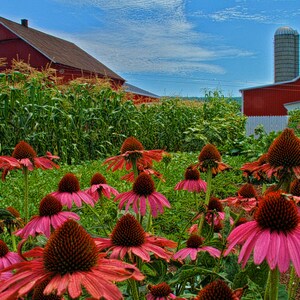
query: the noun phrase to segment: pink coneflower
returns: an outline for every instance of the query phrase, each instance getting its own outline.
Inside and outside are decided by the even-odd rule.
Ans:
[[[259,167],[257,170],[261,171],[267,174],[269,178],[273,175],[280,179],[285,179],[285,178],[289,180],[290,176],[294,175],[299,178],[300,176],[300,140],[294,133],[293,129],[286,128],[273,142],[269,148],[267,155],[267,163]]]
[[[110,258],[118,258],[123,259],[127,255],[132,261],[134,256],[138,256],[144,261],[150,261],[150,254],[153,253],[157,257],[159,257],[167,261],[172,257],[172,253],[164,248],[175,248],[178,244],[165,238],[150,235],[146,233],[138,221],[131,214],[127,214],[119,219],[109,238],[96,238],[96,243],[100,251],[106,248]]]
[[[225,202],[230,206],[238,208],[241,208],[247,212],[251,212],[252,211],[257,207],[258,201],[257,199],[258,197],[257,193],[254,188],[252,184],[248,183],[245,183],[239,190],[236,197],[229,197],[225,199],[221,200],[221,202]]]
[[[203,288],[194,299],[195,300],[240,300],[242,296],[243,292],[243,288],[235,290],[235,291],[231,290],[227,284],[222,280],[217,280],[210,283]]]
[[[207,208],[207,212],[205,218],[208,224],[212,226],[213,224],[215,232],[219,232],[223,227],[223,222],[225,219],[226,215],[223,209],[223,207],[222,203],[220,199],[216,197],[210,197],[209,203]],[[234,222],[234,221],[230,216],[229,219],[231,226]]]
[[[85,191],[88,194],[92,197],[95,203],[99,200],[100,196],[103,195],[108,198],[110,199],[112,194],[115,196],[119,194],[119,192],[115,189],[109,185],[107,183],[106,179],[103,175],[99,173],[95,173],[92,178],[90,183],[91,187]]]
[[[61,296],[58,296],[54,294],[46,295],[44,295],[44,290],[49,283],[50,281],[50,279],[48,279],[39,284],[35,286],[32,295],[31,300],[64,300],[65,298]]]
[[[31,259],[29,260],[15,264],[10,267],[5,269],[5,271],[15,270],[17,272],[13,276],[1,284],[0,289],[0,300],[16,299],[26,295],[38,285],[46,280],[50,280],[43,292],[46,295],[55,294],[53,295],[61,296],[68,294],[70,298],[77,299],[82,293],[82,288],[95,299],[118,300],[122,298],[122,294],[113,282],[123,281],[130,278],[141,281],[144,277],[138,269],[133,265],[116,260],[110,259],[106,259],[104,254],[98,252],[94,239],[75,221],[71,219],[67,221],[51,235],[44,249],[39,247],[33,249],[23,254],[23,257]]]
[[[225,253],[227,256],[236,244],[243,245],[241,249],[238,261],[244,267],[249,259],[253,249],[254,264],[260,265],[265,259],[273,271],[277,266],[280,272],[286,272],[292,262],[299,277],[300,275],[300,255],[298,250],[300,246],[300,226],[297,208],[294,202],[289,200],[279,192],[269,193],[262,199],[256,212],[254,221],[250,221],[235,228],[228,237],[228,248]]]
[[[199,193],[202,191],[206,192],[206,186],[207,186],[205,181],[201,180],[199,170],[192,166],[189,166],[186,170],[184,176],[184,180],[183,180],[176,184],[175,188],[173,189],[178,190],[186,190],[190,192],[195,192]]]
[[[199,168],[201,172],[206,172],[211,169],[212,175],[215,175],[230,168],[231,167],[224,163],[223,164],[221,156],[217,148],[212,144],[206,144],[202,149],[198,157],[199,164],[198,162],[197,167],[200,167]]]
[[[131,204],[133,209],[136,214],[140,213],[143,217],[146,214],[147,204],[149,205],[151,213],[153,217],[158,217],[158,212],[163,213],[164,211],[164,207],[170,208],[171,206],[169,202],[164,195],[160,193],[155,191],[154,182],[150,175],[145,173],[141,173],[136,179],[134,183],[131,191],[125,192],[120,194],[116,196],[114,201],[120,201],[119,205],[119,209],[122,209],[126,202],[126,206],[125,209],[127,212]]]
[[[44,170],[46,169],[59,168],[59,166],[53,162],[53,159],[57,159],[60,157],[52,155],[50,152],[46,152],[46,156],[42,157],[37,157],[37,155],[33,148],[29,144],[24,141],[20,141],[15,147],[12,156],[0,156],[0,169],[3,169],[2,179],[4,180],[8,172],[14,169],[27,168],[30,172],[35,168],[40,168]]]
[[[267,163],[267,153],[266,153],[262,155],[261,155],[257,161],[249,162],[244,164],[241,168],[242,172],[243,170],[243,175],[247,177],[253,176],[256,180],[261,181],[265,181],[267,176],[266,175],[265,173],[260,170],[259,171],[260,166],[261,166]]]
[[[90,195],[85,192],[80,190],[80,186],[79,182],[77,178],[74,174],[70,173],[67,173],[60,181],[58,187],[58,191],[52,193],[50,194],[54,196],[55,197],[60,201],[62,205],[66,205],[69,209],[71,209],[73,202],[74,200],[74,202],[77,207],[81,207],[82,205],[82,201],[89,205],[94,206],[94,200]]]
[[[25,227],[16,231],[15,234],[16,235],[26,239],[30,236],[34,236],[38,234],[44,234],[48,239],[51,233],[51,229],[55,229],[62,225],[64,222],[70,218],[75,220],[79,220],[81,218],[75,213],[66,211],[62,211],[62,205],[58,199],[51,195],[47,195],[41,200],[39,208],[39,216],[33,216],[29,222],[25,226]]]
[[[219,258],[221,254],[221,251],[217,249],[210,246],[207,246],[203,245],[203,238],[198,235],[194,234],[189,237],[189,238],[186,243],[187,247],[180,250],[176,253],[174,254],[173,259],[183,260],[187,258],[188,256],[193,261],[197,259],[197,256],[199,252],[208,252],[211,256]]]
[[[143,166],[142,164],[138,163],[137,166],[138,172],[139,174],[143,172],[149,175],[152,175],[158,178],[162,181],[165,182],[165,179],[164,179],[162,174],[157,171],[153,169],[152,165]],[[133,183],[135,179],[135,175],[133,171],[121,177],[122,180],[127,180],[125,181],[131,182]]]
[[[21,261],[23,260],[21,258],[18,254],[14,252],[10,252],[7,245],[4,241],[0,240],[0,270],[1,270]],[[12,271],[9,271],[5,272],[1,272],[0,275],[0,280],[6,280],[12,276],[13,275]]]
[[[117,156],[111,157],[105,160],[103,164],[109,164],[107,169],[111,169],[113,171],[120,170],[124,168],[129,171],[132,167],[132,163],[134,160],[137,164],[139,163],[145,166],[150,164],[151,166],[153,160],[157,161],[161,161],[164,150],[145,150],[143,146],[140,141],[133,137],[128,137],[123,143],[121,147],[121,154]]]
[[[176,297],[172,292],[171,288],[170,287],[167,283],[163,282],[162,283],[155,285],[148,285],[148,288],[150,292],[146,295],[146,300],[165,300],[176,299]]]

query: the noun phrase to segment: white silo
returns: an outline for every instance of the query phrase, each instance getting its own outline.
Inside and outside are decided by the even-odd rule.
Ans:
[[[274,82],[282,82],[291,80],[299,76],[299,35],[297,31],[288,26],[284,26],[277,29],[274,36]]]

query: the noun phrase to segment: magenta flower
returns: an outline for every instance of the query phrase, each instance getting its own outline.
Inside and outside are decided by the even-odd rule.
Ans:
[[[185,179],[181,181],[176,185],[174,189],[177,190],[186,190],[190,192],[195,192],[199,193],[202,191],[206,192],[206,189],[207,185],[205,181],[201,180],[199,170],[192,166],[189,166],[186,170],[184,175]]]
[[[80,186],[79,182],[77,178],[74,174],[70,173],[67,173],[60,181],[58,187],[58,191],[51,193],[51,195],[55,197],[60,201],[62,205],[66,205],[69,209],[71,209],[73,202],[74,200],[74,202],[77,207],[81,207],[82,205],[82,201],[89,205],[94,206],[94,200],[89,194],[85,192],[80,190]]]
[[[194,234],[189,237],[189,238],[186,243],[187,247],[180,250],[176,253],[174,254],[173,259],[183,260],[187,258],[188,256],[192,260],[196,260],[198,252],[208,252],[211,256],[219,258],[221,254],[221,251],[217,249],[210,246],[207,246],[203,245],[203,238],[195,234]]]
[[[105,254],[98,252],[94,239],[75,221],[71,219],[68,220],[52,234],[44,248],[37,247],[23,254],[28,260],[15,264],[2,271],[5,272],[15,270],[15,274],[0,285],[0,300],[17,299],[28,294],[36,287],[40,284],[48,280],[50,280],[43,291],[43,295],[51,295],[62,296],[66,294],[72,299],[78,299],[81,295],[83,289],[94,299],[118,300],[122,298],[122,294],[114,283],[129,279],[140,280],[144,279],[142,273],[133,265],[116,260],[105,258]]]
[[[109,185],[107,183],[106,179],[103,175],[99,173],[95,173],[92,178],[91,181],[91,187],[84,191],[92,197],[95,203],[97,202],[102,194],[106,197],[110,199],[112,194],[115,196],[119,194],[119,192],[115,189]]]
[[[1,270],[21,261],[22,261],[22,259],[17,253],[9,251],[8,247],[4,241],[0,240],[0,270]],[[0,275],[0,280],[6,280],[12,276],[13,275],[12,271],[9,271],[5,272],[1,272]]]
[[[109,238],[96,238],[95,240],[99,250],[107,249],[107,252],[110,258],[123,259],[127,255],[132,261],[133,255],[140,257],[144,261],[150,261],[150,254],[153,253],[157,257],[159,257],[167,261],[172,257],[172,253],[165,248],[176,248],[177,243],[161,237],[152,236],[146,233],[138,221],[131,214],[127,214],[119,219]]]
[[[126,202],[126,206],[125,209],[127,212],[131,204],[133,209],[136,214],[140,213],[143,217],[146,213],[147,203],[149,204],[150,210],[153,217],[158,217],[158,212],[163,213],[165,206],[169,208],[171,207],[169,202],[165,196],[155,191],[154,182],[150,175],[145,173],[141,173],[134,182],[132,190],[127,192],[122,193],[116,196],[115,201],[120,201],[119,205],[119,209],[122,209]]]
[[[149,285],[148,288],[150,292],[146,295],[146,300],[165,300],[176,299],[176,297],[172,292],[170,287],[167,283],[163,282],[162,283],[155,285]]]
[[[125,167],[126,170],[130,170],[133,167],[132,162],[134,161],[138,164],[140,164],[144,166],[151,165],[153,160],[157,161],[161,161],[164,153],[166,153],[162,150],[145,150],[143,146],[140,141],[133,137],[128,137],[123,143],[120,150],[121,154],[117,156],[111,157],[105,160],[104,164],[108,164],[107,169],[111,169],[114,173],[114,171],[123,169]]]
[[[51,233],[51,229],[55,229],[62,225],[64,222],[70,218],[75,220],[79,220],[81,218],[75,213],[66,211],[62,211],[62,205],[58,199],[51,195],[47,195],[41,200],[39,208],[39,216],[33,216],[29,222],[25,226],[25,227],[18,230],[14,233],[16,235],[26,239],[30,236],[34,236],[37,234],[44,234],[48,239]]]
[[[3,169],[2,178],[4,180],[8,172],[14,169],[19,169],[26,168],[30,171],[34,170],[34,168],[40,168],[44,170],[49,169],[55,168],[59,168],[59,166],[53,162],[53,159],[57,159],[60,157],[52,155],[50,152],[46,152],[46,156],[42,157],[37,157],[37,155],[33,148],[29,144],[24,141],[20,141],[16,146],[11,156],[0,156],[0,169]]]
[[[300,245],[300,227],[298,211],[294,202],[288,200],[279,191],[269,193],[261,200],[257,211],[255,215],[255,220],[240,225],[233,230],[228,237],[228,248],[225,253],[227,256],[236,245],[242,245],[238,261],[244,267],[249,259],[252,251],[253,251],[254,264],[260,265],[265,259],[272,271],[278,266],[279,272],[286,272],[292,262],[299,277],[300,275],[300,255],[299,251]]]
[[[244,209],[248,213],[252,211],[257,207],[258,202],[257,198],[258,198],[257,194],[252,184],[246,183],[239,189],[238,194],[238,195],[234,197],[230,197],[219,201],[224,202],[225,202],[230,206],[231,206]]]

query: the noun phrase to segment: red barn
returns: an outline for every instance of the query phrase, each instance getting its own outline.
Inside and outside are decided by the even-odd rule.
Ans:
[[[298,77],[294,79],[289,81],[281,82],[263,86],[247,88],[241,90],[242,94],[243,102],[243,114],[249,117],[252,116],[287,116],[287,109],[285,108],[285,104],[294,102],[298,102],[300,99],[300,78]]]
[[[288,121],[288,111],[299,107],[300,93],[299,60],[299,35],[297,31],[288,26],[284,26],[277,29],[274,36],[274,84],[267,85],[242,89],[242,106],[244,115],[248,116],[246,127],[247,133],[251,135],[259,124],[264,125],[266,132],[283,130],[286,126]]]
[[[7,65],[0,67],[0,71],[10,67],[13,59],[22,60],[31,66],[40,70],[49,66],[57,71],[57,76],[62,77],[65,82],[81,77],[90,78],[96,77],[109,79],[113,87],[117,88],[121,87],[125,83],[124,79],[103,64],[73,43],[42,32],[29,27],[26,19],[21,20],[21,24],[0,17],[0,58],[7,58]],[[137,97],[145,97],[138,92]],[[153,99],[157,100],[157,96],[153,95]],[[145,96],[148,100],[150,94]]]

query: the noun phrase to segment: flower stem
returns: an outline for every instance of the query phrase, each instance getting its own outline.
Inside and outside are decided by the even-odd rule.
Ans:
[[[212,178],[212,171],[213,170],[209,169],[207,171],[206,183],[207,181],[207,186],[205,198],[205,203],[206,207],[208,206],[210,199],[211,194]],[[203,226],[205,219],[205,213],[203,213],[200,220],[198,230],[198,234],[201,236]]]
[[[149,211],[147,223],[146,232],[152,232],[152,216],[150,212]]]
[[[103,221],[103,220],[99,215],[95,209],[96,208],[91,207],[93,206],[87,205],[86,205],[89,209],[89,210],[93,212],[93,213],[97,218],[100,222],[100,225]],[[108,234],[104,226],[103,225],[103,230],[105,235],[108,236]]]
[[[295,276],[295,269],[293,265],[291,268],[290,275],[290,277],[288,287],[288,300],[294,300],[296,295],[296,293],[299,283],[299,277],[297,276]]]
[[[269,297],[270,281],[270,276],[271,278],[270,273],[270,272],[269,270],[268,275],[265,291],[264,296],[264,300],[271,300]]]
[[[267,284],[267,289],[266,291],[268,295],[268,298],[266,298],[266,292],[265,295],[265,300],[278,300],[278,289],[279,277],[279,273],[277,268],[273,269],[275,270],[270,270],[269,273],[268,282],[269,280],[269,287]]]
[[[194,216],[187,222],[185,226],[181,232],[178,240],[176,252],[179,250],[180,245],[183,235],[187,228],[190,224],[195,218],[198,214],[197,212],[196,216]]]
[[[132,166],[134,174],[134,179],[135,179],[137,178],[139,174],[138,173],[137,163],[137,159],[133,158],[134,159],[131,159]]]
[[[11,233],[10,236],[11,234],[12,247],[14,252],[17,252],[16,239],[15,235]]]
[[[209,169],[207,171],[206,183],[207,181],[207,186],[205,198],[205,204],[208,205],[209,203],[211,193],[212,181],[212,171],[213,170]]]
[[[130,285],[131,295],[133,300],[138,300],[140,299],[139,294],[137,283],[137,281],[133,279],[128,279],[129,287]]]
[[[23,168],[24,178],[24,218],[26,224],[29,220],[29,214],[28,191],[28,168],[26,167]]]

